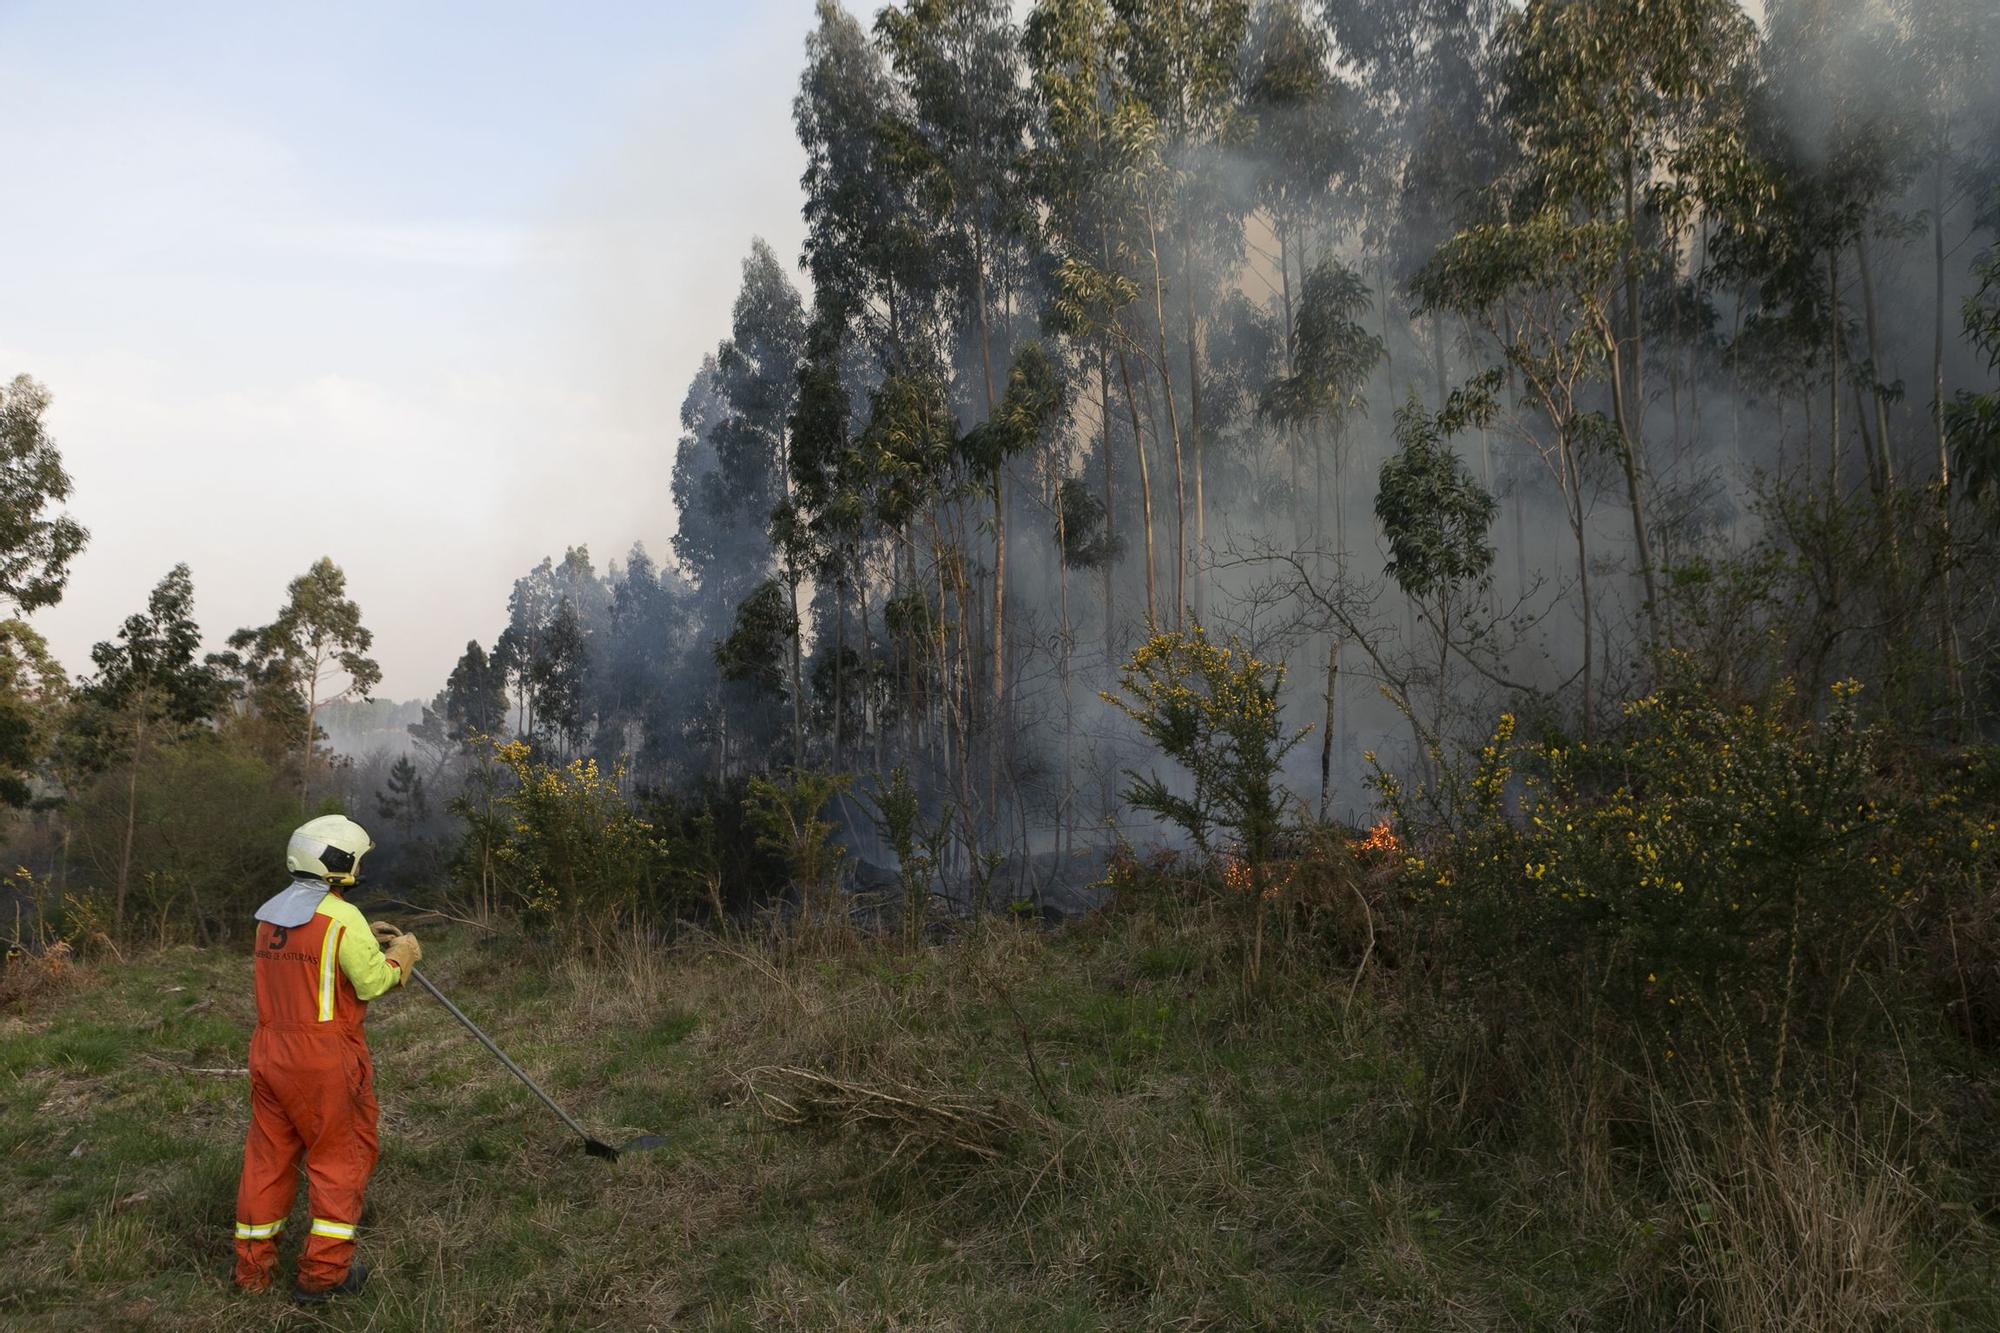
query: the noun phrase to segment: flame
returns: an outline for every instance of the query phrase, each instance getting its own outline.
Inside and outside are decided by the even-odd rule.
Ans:
[[[1357,855],[1395,856],[1402,852],[1402,843],[1393,830],[1388,819],[1384,818],[1371,828],[1365,837],[1352,842],[1352,846]]]

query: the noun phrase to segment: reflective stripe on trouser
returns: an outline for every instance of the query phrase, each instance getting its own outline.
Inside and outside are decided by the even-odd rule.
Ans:
[[[298,1284],[306,1290],[323,1290],[344,1281],[355,1251],[354,1237],[366,1186],[378,1156],[377,1107],[372,1088],[372,1067],[364,1043],[333,1026],[260,1026],[252,1040],[250,1058],[252,1112],[237,1203],[237,1283],[252,1290],[269,1286],[277,1266],[276,1229],[265,1235],[245,1235],[289,1214],[294,1200],[298,1164],[305,1160],[312,1224],[299,1265]]]

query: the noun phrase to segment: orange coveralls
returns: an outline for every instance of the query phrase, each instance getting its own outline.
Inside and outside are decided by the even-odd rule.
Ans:
[[[297,1277],[302,1290],[326,1290],[344,1281],[353,1258],[365,1188],[378,1158],[378,1140],[372,1064],[363,1033],[366,1003],[405,981],[399,967],[384,957],[360,911],[330,890],[306,924],[288,928],[260,920],[256,936],[255,983],[259,1020],[249,1052],[252,1110],[236,1207],[236,1283],[253,1292],[269,1287],[277,1266],[277,1239],[294,1202],[299,1162],[305,1160],[312,1221]]]

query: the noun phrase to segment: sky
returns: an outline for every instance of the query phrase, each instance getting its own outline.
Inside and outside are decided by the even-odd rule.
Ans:
[[[721,338],[752,236],[797,256],[802,159],[789,119],[812,0],[549,3],[0,3],[0,381],[28,372],[55,396],[48,422],[76,485],[69,509],[92,531],[62,603],[32,618],[73,672],[177,561],[192,567],[198,617],[213,648],[237,628],[271,620],[291,579],[324,554],[345,568],[384,673],[378,698],[430,697],[470,638],[492,642],[513,580],[542,557],[585,542],[600,568],[638,541],[665,558],[674,522],[669,485],[681,397],[700,360]]]

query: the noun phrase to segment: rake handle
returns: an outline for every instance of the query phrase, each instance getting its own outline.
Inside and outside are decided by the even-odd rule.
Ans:
[[[426,989],[462,1025],[492,1054],[573,1131],[588,1144],[595,1143],[595,1139],[510,1058],[421,971],[413,967],[409,975]]]

